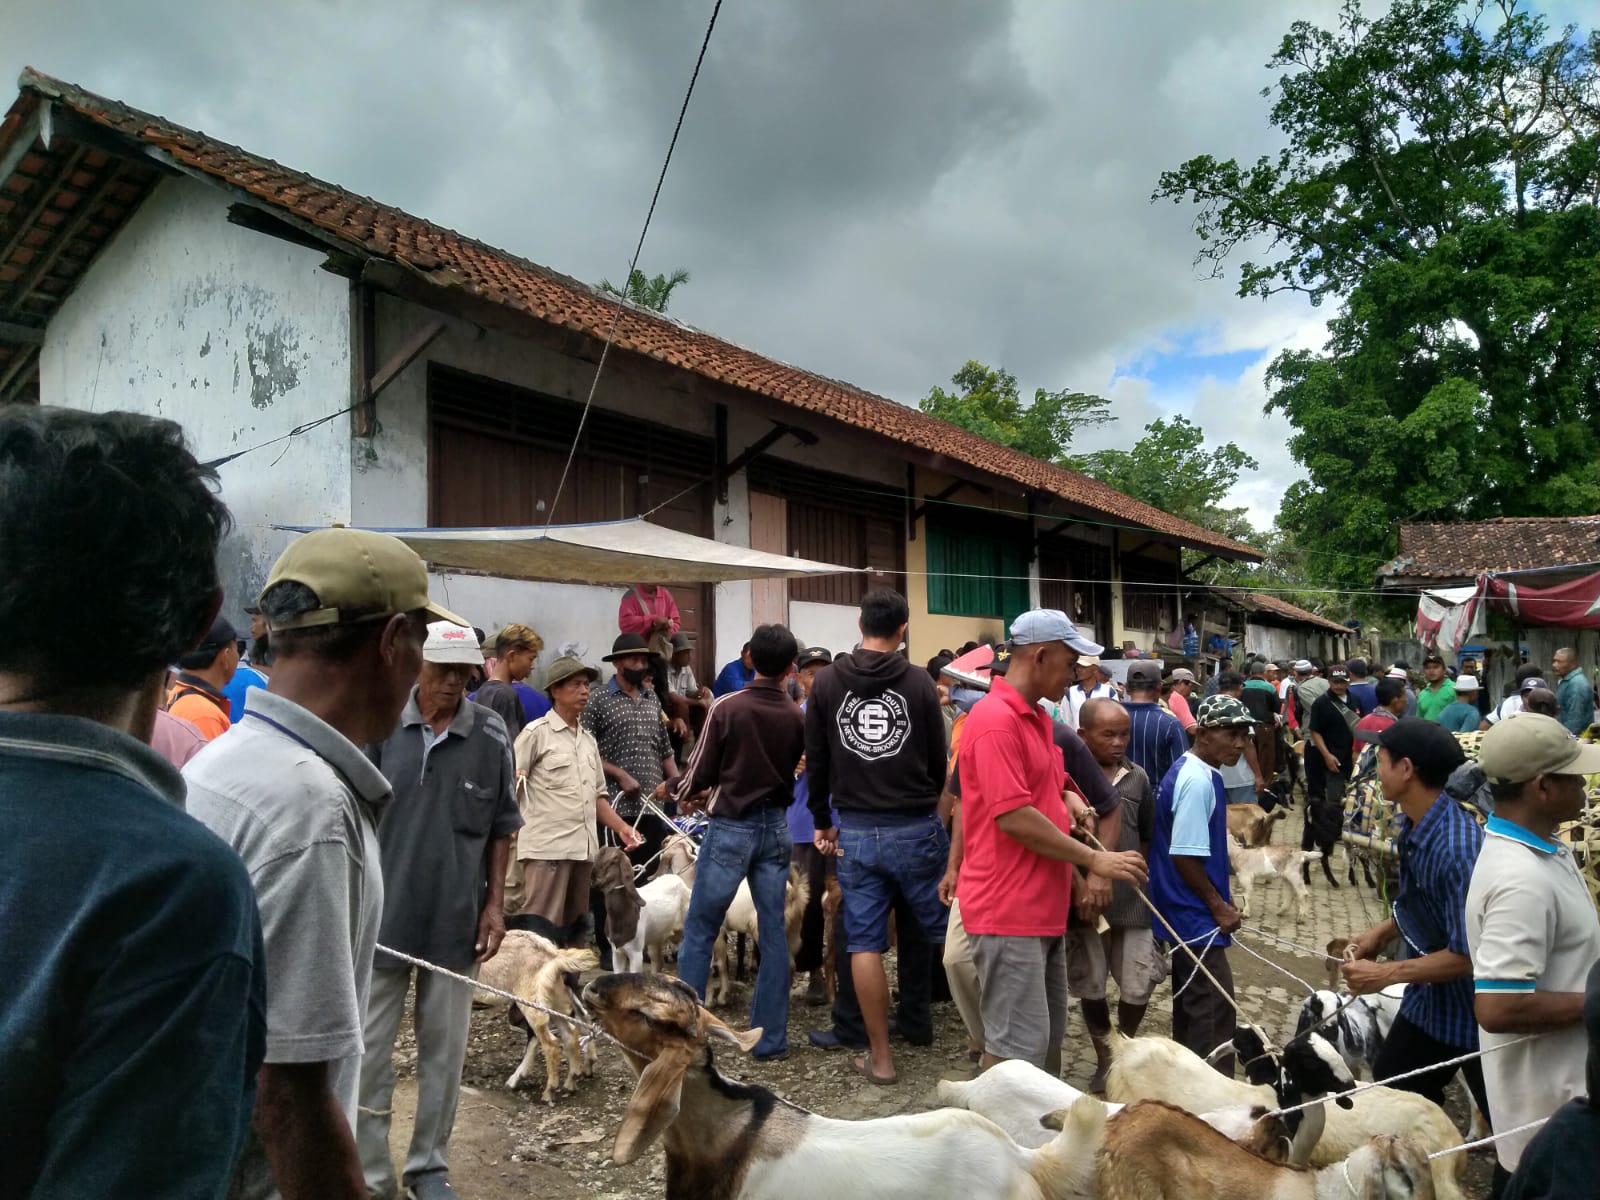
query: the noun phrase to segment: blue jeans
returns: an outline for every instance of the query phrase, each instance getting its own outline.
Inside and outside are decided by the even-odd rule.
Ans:
[[[893,817],[851,812],[840,817],[838,875],[842,896],[846,939],[850,953],[882,953],[888,950],[888,916],[898,897],[910,912],[929,944],[943,945],[950,910],[939,901],[938,886],[947,865],[950,839],[936,815]]]
[[[678,964],[679,978],[705,998],[713,946],[740,882],[748,878],[757,915],[759,964],[751,1011],[751,1025],[764,1031],[753,1052],[762,1057],[786,1052],[790,981],[788,948],[784,918],[785,888],[793,843],[783,808],[767,808],[744,819],[712,818],[700,849],[695,880],[686,917]]]

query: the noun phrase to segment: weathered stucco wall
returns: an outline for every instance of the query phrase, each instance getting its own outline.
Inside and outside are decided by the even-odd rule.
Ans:
[[[226,218],[228,199],[217,190],[184,178],[164,181],[94,265],[48,326],[41,358],[41,402],[100,411],[119,409],[166,417],[183,425],[196,456],[207,461],[251,447],[350,404],[348,284],[320,268],[322,254],[231,225]],[[275,556],[290,537],[265,528],[272,523],[321,525],[350,521],[349,417],[339,417],[302,435],[250,453],[219,468],[223,494],[236,523],[220,554],[227,613],[238,622],[257,593]]]

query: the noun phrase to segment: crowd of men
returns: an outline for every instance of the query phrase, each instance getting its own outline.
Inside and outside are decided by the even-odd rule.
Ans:
[[[1540,676],[1520,679],[1520,705],[1488,712],[1480,762],[1495,810],[1484,828],[1444,789],[1464,757],[1452,730],[1474,689],[1430,657],[1415,689],[1401,667],[1374,682],[1364,664],[1250,663],[1200,684],[1194,669],[1133,660],[1119,689],[1096,644],[1058,610],[1023,612],[975,677],[905,657],[910,608],[893,589],[867,593],[851,650],[803,647],[783,625],[762,625],[706,690],[688,664],[694,650],[668,588],[640,583],[623,594],[606,680],[576,647],[563,647],[530,686],[543,641],[522,623],[486,638],[429,598],[425,564],[393,537],[339,527],[300,536],[278,558],[252,605],[247,657],[222,609],[216,554],[231,519],[174,423],[129,415],[15,408],[0,413],[0,613],[11,634],[0,654],[0,908],[0,1194],[26,1196],[452,1197],[448,1153],[468,1036],[471,989],[420,964],[473,977],[513,926],[609,951],[590,875],[604,836],[646,868],[685,815],[706,818],[676,970],[704,996],[716,937],[742,883],[758,912],[757,1060],[789,1055],[790,966],[783,901],[792,864],[811,884],[796,972],[820,1005],[825,881],[838,882],[837,996],[811,1047],[853,1051],[852,1068],[872,1084],[896,1084],[895,1043],[931,1044],[934,989],[949,987],[980,1070],[1016,1058],[1059,1074],[1072,996],[1098,1056],[1090,1090],[1103,1091],[1112,1025],[1136,1033],[1157,983],[1174,974],[1172,1036],[1205,1055],[1230,1041],[1236,1018],[1227,950],[1241,923],[1228,884],[1227,803],[1275,803],[1302,734],[1311,823],[1340,807],[1358,744],[1373,743],[1385,792],[1403,811],[1399,895],[1390,921],[1354,936],[1344,974],[1353,993],[1410,984],[1378,1074],[1446,1064],[1402,1084],[1438,1098],[1460,1053],[1535,1033],[1463,1071],[1483,1111],[1506,1129],[1584,1094],[1583,983],[1600,956],[1600,923],[1557,827],[1577,816],[1600,753],[1543,713]],[[408,1000],[415,1008],[417,1104],[409,1146],[398,1174],[390,1154],[394,1044]],[[99,630],[95,671],[63,670],[57,628]],[[1585,682],[1566,651],[1553,664],[1557,713]],[[109,609],[80,582],[92,573],[119,586]],[[885,967],[892,918],[897,934],[897,1003]],[[1529,1141],[1497,1146],[1507,1178]]]

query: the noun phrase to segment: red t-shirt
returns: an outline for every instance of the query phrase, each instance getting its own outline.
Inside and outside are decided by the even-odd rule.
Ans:
[[[990,694],[973,707],[963,729],[959,752],[964,850],[957,887],[963,925],[972,934],[1054,937],[1065,934],[1070,903],[1072,875],[1069,863],[1041,857],[999,830],[996,818],[1024,806],[1034,806],[1064,832],[1071,833],[1071,817],[1062,796],[1066,778],[1061,754],[1054,744],[1050,716],[1021,697],[1003,678],[992,681]]]

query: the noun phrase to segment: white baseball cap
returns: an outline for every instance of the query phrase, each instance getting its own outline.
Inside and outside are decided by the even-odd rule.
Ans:
[[[1466,691],[1479,691],[1479,681],[1474,675],[1466,674],[1457,675],[1454,686],[1457,692]]]
[[[471,629],[445,621],[429,623],[423,650],[424,661],[437,664],[459,664],[482,665],[484,656]]]

